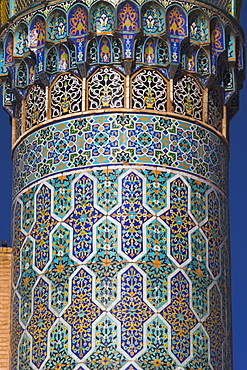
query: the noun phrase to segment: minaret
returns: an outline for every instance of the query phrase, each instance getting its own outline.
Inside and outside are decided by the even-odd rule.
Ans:
[[[1,58],[0,69],[4,98],[4,107],[12,118],[13,182],[11,353],[10,370],[231,370],[231,310],[228,199],[229,122],[238,109],[238,96],[244,77],[244,35],[237,22],[241,1],[233,0],[198,1],[194,0],[143,1],[54,1],[2,1]]]

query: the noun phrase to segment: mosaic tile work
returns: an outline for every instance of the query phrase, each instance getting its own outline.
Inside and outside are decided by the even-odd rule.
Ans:
[[[198,125],[158,115],[124,114],[107,114],[98,116],[88,116],[61,122],[41,128],[24,139],[14,152],[14,192],[16,193],[26,185],[44,176],[73,168],[77,168],[107,164],[124,164],[128,163],[166,166],[170,168],[176,168],[196,174],[215,183],[226,191],[228,175],[227,171],[228,155],[226,146],[218,136],[206,129]]]
[[[44,178],[21,191],[15,199],[16,246],[15,265],[20,267],[15,270],[12,321],[12,369],[48,370],[65,368],[71,370],[125,370],[186,369],[220,369],[227,360],[222,354],[222,348],[229,348],[228,338],[230,331],[230,306],[227,299],[229,292],[229,255],[227,219],[227,199],[222,190],[213,184],[194,175],[156,166],[117,164],[115,165],[73,170]],[[213,241],[211,234],[216,226],[218,231]]]

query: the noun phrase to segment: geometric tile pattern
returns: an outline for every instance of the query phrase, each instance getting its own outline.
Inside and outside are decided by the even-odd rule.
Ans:
[[[158,167],[167,166],[174,169],[179,169],[193,173],[200,178],[210,180],[226,191],[227,187],[227,171],[228,155],[226,146],[217,135],[196,124],[157,115],[125,114],[124,121],[121,114],[102,114],[99,121],[98,117],[90,116],[84,116],[50,125],[39,129],[22,140],[21,144],[14,150],[14,170],[13,177],[14,193],[18,192],[25,186],[45,176],[77,168],[107,165],[123,164],[128,163],[154,165]],[[138,135],[132,130],[137,127],[142,127],[143,130],[147,129],[150,140],[144,143]],[[57,135],[64,140],[64,149],[58,158],[55,149]],[[102,126],[105,140],[98,141],[96,137]],[[180,139],[187,136],[186,153],[183,145],[179,145]],[[111,129],[119,134],[112,136]],[[28,160],[31,152],[33,160]],[[63,207],[69,207],[70,203],[66,203]],[[100,148],[100,154],[95,150]],[[146,154],[149,147],[151,152]]]
[[[80,364],[82,370],[107,370],[131,368],[147,370],[168,368],[176,370],[182,366],[186,369],[204,369],[220,368],[222,361],[222,347],[230,327],[226,291],[229,287],[228,256],[228,246],[225,242],[218,250],[220,265],[214,278],[210,266],[210,243],[209,220],[213,219],[213,224],[225,227],[225,213],[227,198],[219,188],[207,181],[190,174],[153,166],[118,165],[76,170],[54,175],[35,184],[22,192],[16,197],[15,219],[19,226],[19,247],[15,265],[19,267],[13,315],[14,335],[12,339],[13,356],[12,361],[28,369],[59,369],[65,366],[72,370]],[[87,226],[90,237],[90,244],[83,244],[85,240],[83,232]],[[184,246],[179,251],[179,258],[172,252],[176,244]],[[134,256],[126,251],[132,251],[132,245],[142,246]],[[49,233],[43,231],[42,226],[48,225]],[[222,324],[217,323],[222,316]]]
[[[190,306],[190,289],[188,281],[184,275],[180,271],[172,277],[170,282],[171,286],[171,303],[165,307],[161,314],[170,325],[171,327],[171,338],[172,346],[171,351],[178,359],[182,364],[190,355],[190,332],[195,326],[198,322]]]

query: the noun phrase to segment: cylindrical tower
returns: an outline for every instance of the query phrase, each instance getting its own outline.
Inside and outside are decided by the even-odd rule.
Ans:
[[[3,22],[10,17],[1,30],[2,54],[0,69],[4,95],[4,106],[12,118],[13,136],[13,256],[11,340],[11,370],[183,370],[232,370],[231,347],[231,310],[228,214],[228,196],[229,122],[238,109],[238,95],[244,76],[243,56],[244,36],[236,20],[241,2],[236,0],[194,1],[169,0],[165,1],[56,1],[38,2],[23,0],[2,4]]]

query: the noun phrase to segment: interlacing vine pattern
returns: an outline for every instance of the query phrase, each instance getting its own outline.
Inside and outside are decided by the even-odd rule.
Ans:
[[[154,70],[145,69],[140,72],[133,78],[132,83],[132,108],[137,109],[153,109],[161,111],[166,111],[167,95],[167,87],[166,82],[162,76],[158,72]]]
[[[44,121],[46,118],[46,96],[44,88],[43,88],[39,85],[35,85],[30,89],[26,102],[26,128],[27,130],[39,123]]]
[[[52,99],[51,103],[52,113],[52,117],[57,117],[65,114],[74,113],[78,112],[82,110],[82,83],[77,77],[72,74],[65,74],[61,75],[55,83],[51,91]]]
[[[180,79],[174,84],[174,112],[182,115],[186,115],[194,117],[201,120],[202,116],[202,94],[199,86],[196,82],[195,79],[189,76],[185,76]]]
[[[100,68],[92,77],[89,82],[88,91],[88,109],[114,108],[120,108],[124,106],[124,77],[113,68],[109,67],[110,68]]]

